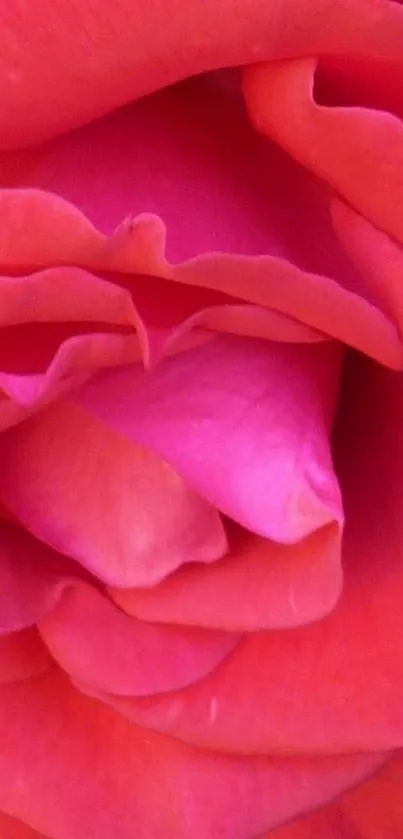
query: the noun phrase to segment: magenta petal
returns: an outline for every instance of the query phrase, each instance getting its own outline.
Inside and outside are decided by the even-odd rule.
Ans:
[[[78,393],[76,400],[110,427],[132,440],[155,450],[174,467],[194,489],[216,507],[251,530],[283,543],[296,541],[324,524],[342,519],[340,494],[332,468],[328,436],[338,384],[339,353],[336,346],[328,344],[293,346],[232,337],[221,337],[203,346],[162,362],[153,372],[146,372],[137,366],[99,377]]]
[[[60,402],[0,436],[2,466],[0,477],[0,497],[8,510],[36,536],[60,552],[74,558],[104,581],[117,586],[152,585],[184,562],[216,560],[226,552],[227,544],[225,532],[218,513],[194,493],[176,473],[154,453],[124,439],[77,407]]]
[[[124,695],[147,695],[174,689],[191,683],[205,676],[219,664],[238,643],[240,636],[231,633],[195,628],[184,628],[152,624],[128,617],[103,595],[91,586],[80,584],[65,590],[52,610],[39,624],[40,633],[55,658],[74,680],[87,683],[95,689],[109,691]]]

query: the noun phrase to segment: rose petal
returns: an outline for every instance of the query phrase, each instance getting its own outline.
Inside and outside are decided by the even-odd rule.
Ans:
[[[46,647],[40,637],[36,629],[32,628],[0,637],[0,684],[2,685],[31,678],[48,670],[51,665],[51,658]]]
[[[340,560],[340,536],[337,526],[328,525],[293,546],[280,545],[244,531],[232,534],[230,555],[207,567],[184,567],[153,588],[110,589],[111,596],[124,611],[143,620],[212,627],[229,631],[253,631],[271,628],[278,629],[305,624],[322,617],[334,608],[341,591],[342,575]]]
[[[326,836],[326,839],[366,839],[395,839],[403,833],[403,809],[402,800],[403,778],[403,766],[402,753],[398,752],[395,757],[390,760],[367,781],[344,795],[334,803],[325,808],[296,820],[270,833],[265,839],[310,839],[317,836]]]
[[[156,839],[168,835],[180,839],[205,839],[216,835],[226,839],[249,839],[300,813],[325,803],[375,770],[385,760],[384,756],[358,756],[318,760],[255,758],[234,758],[203,753],[131,725],[96,702],[81,696],[55,671],[47,676],[0,689],[0,807],[55,839],[87,839],[91,835],[100,839],[133,839],[133,825],[138,839]]]
[[[46,837],[43,833],[40,834],[27,825],[13,818],[5,813],[0,813],[0,834],[3,839],[50,839],[50,837]]]
[[[318,623],[292,630],[256,633],[247,637],[226,663],[199,685],[163,697],[140,700],[117,700],[119,710],[137,722],[205,747],[248,753],[261,751],[338,753],[396,748],[403,744],[403,577],[401,555],[403,532],[401,505],[403,395],[402,378],[362,358],[350,360],[343,392],[342,410],[338,421],[335,448],[346,513],[346,527],[343,558],[344,582],[343,595],[333,612]],[[178,710],[174,722],[168,721],[173,706]]]
[[[359,270],[368,294],[375,304],[380,308],[398,325],[399,331],[403,333],[403,293],[401,279],[403,268],[403,252],[401,247],[397,242],[377,228],[341,201],[336,201],[333,207],[333,214],[334,224],[340,240],[349,256]]]
[[[231,633],[195,628],[182,628],[149,624],[129,617],[115,607],[113,603],[94,588],[84,584],[76,585],[64,590],[52,610],[39,624],[40,634],[54,657],[75,681],[85,681],[95,689],[109,691],[124,695],[146,695],[174,689],[195,682],[213,670],[237,645],[240,636]]]
[[[117,586],[149,585],[155,583],[185,562],[214,560],[225,553],[227,545],[225,533],[218,514],[192,491],[172,469],[154,454],[122,438],[75,406],[59,403],[38,414],[0,437],[1,460],[0,495],[6,507],[36,536],[60,552],[75,559],[101,579]]]
[[[43,1],[39,9],[29,3],[4,8],[0,24],[5,35],[1,66],[0,113],[3,147],[29,144],[90,120],[98,115],[165,85],[212,68],[319,53],[373,55],[400,62],[403,31],[403,13],[398,4],[376,0],[358,0],[352,5],[340,0],[316,0],[306,8],[297,0],[284,3],[280,0],[222,0],[218,9],[215,0],[206,0],[201,4],[179,0],[173,11],[168,3],[152,2],[145,4],[124,0],[114,7],[102,0],[96,0],[89,6],[72,7],[70,2]]]
[[[0,634],[14,632],[34,625],[51,608],[65,586],[81,577],[85,576],[78,565],[66,558],[55,553],[45,545],[37,541],[29,534],[19,528],[12,521],[2,521],[0,533]]]
[[[0,266],[21,273],[31,267],[73,262],[106,272],[109,279],[130,289],[135,305],[122,298],[122,290],[117,288],[110,309],[111,315],[123,309],[136,323],[146,363],[155,363],[187,330],[203,327],[280,340],[319,340],[322,333],[340,339],[392,366],[402,365],[402,348],[392,324],[359,296],[363,288],[350,262],[346,259],[334,233],[329,210],[331,191],[276,146],[258,135],[248,121],[237,80],[217,75],[197,78],[142,100],[107,118],[33,151],[0,157],[0,183],[25,189],[4,189],[0,194]],[[79,275],[83,287],[74,297],[88,310],[90,296],[111,297],[113,291],[105,283]],[[35,188],[50,190],[72,201],[107,233],[116,235],[104,238],[70,206]],[[9,309],[10,281],[0,284],[0,301],[5,293]],[[49,310],[48,290],[40,314],[40,321]],[[147,278],[117,275],[116,271],[152,275]],[[66,267],[53,281],[66,284]],[[95,301],[94,313],[106,308]],[[165,302],[157,308],[157,298]]]
[[[256,127],[287,150],[294,158],[325,180],[357,210],[378,226],[403,242],[403,227],[400,215],[395,209],[403,203],[403,123],[395,114],[369,107],[343,107],[318,105],[314,97],[314,83],[317,61],[311,57],[298,60],[261,65],[246,69],[244,89],[250,115]],[[399,65],[391,68],[389,83],[400,89],[400,100],[403,92],[403,62],[401,58]],[[377,66],[367,62],[367,79],[376,74]]]
[[[337,346],[326,344],[292,346],[226,336],[163,362],[150,374],[136,366],[101,377],[78,392],[77,402],[112,428],[132,440],[153,449],[177,470],[194,489],[216,507],[251,530],[282,543],[295,542],[329,522],[342,520],[341,502],[336,480],[332,470],[328,438],[338,383],[339,352]]]

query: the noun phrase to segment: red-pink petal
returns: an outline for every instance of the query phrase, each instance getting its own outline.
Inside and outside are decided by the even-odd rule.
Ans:
[[[403,578],[402,561],[403,525],[401,506],[403,395],[402,378],[358,356],[348,364],[335,445],[338,468],[345,503],[346,523],[343,558],[344,581],[343,594],[333,612],[318,623],[296,629],[250,634],[227,661],[200,685],[156,699],[118,700],[119,709],[136,722],[200,745],[237,752],[296,751],[329,753],[397,748],[403,745]],[[177,709],[174,722],[168,721],[173,708]]]
[[[264,839],[310,839],[321,836],[331,839],[396,839],[403,834],[403,805],[402,801],[403,783],[403,761],[402,752],[398,751],[395,757],[390,760],[369,779],[328,806],[291,822],[287,825],[269,833]]]
[[[391,61],[400,61],[403,32],[403,14],[398,4],[379,0],[355,0],[354,5],[338,0],[315,0],[307,7],[298,0],[251,0],[221,0],[219,8],[214,0],[197,3],[179,0],[174,9],[166,2],[141,3],[124,0],[114,6],[104,0],[99,0],[77,8],[62,0],[56,4],[49,0],[38,7],[29,3],[4,7],[1,19],[4,41],[1,64],[0,113],[3,147],[26,145],[92,119],[96,116],[151,91],[186,77],[214,68],[289,57],[322,53],[378,56]]]
[[[0,685],[31,678],[48,670],[51,665],[51,658],[47,649],[35,628],[0,636]]]
[[[151,373],[135,366],[100,377],[78,392],[77,403],[127,438],[155,450],[200,494],[216,507],[251,530],[282,543],[294,542],[327,523],[342,520],[341,499],[332,467],[328,436],[338,387],[339,351],[336,345],[324,344],[294,346],[226,336],[163,362]]]
[[[206,676],[232,651],[239,641],[239,635],[219,631],[151,624],[128,617],[100,592],[88,585],[78,584],[65,589],[52,609],[38,625],[41,635],[52,654],[74,680],[87,683],[95,690],[108,691],[120,694],[146,695],[174,689],[189,684]]]
[[[400,214],[395,210],[403,203],[403,122],[395,114],[372,107],[350,107],[317,105],[314,96],[314,82],[317,60],[310,58],[262,65],[246,69],[244,89],[250,114],[256,127],[287,150],[293,157],[325,180],[357,210],[378,226],[403,241],[403,226]],[[400,65],[391,69],[389,84],[395,83],[401,98],[403,87],[403,60]],[[377,63],[372,67],[369,61],[366,68],[368,78],[377,71]]]
[[[155,454],[117,435],[76,406],[59,403],[36,415],[0,437],[1,461],[0,496],[4,504],[20,522],[39,538],[58,551],[75,559],[101,579],[112,585],[127,586],[153,584],[185,562],[215,560],[225,553],[227,544],[224,529],[217,512],[188,488],[183,480]]]
[[[140,619],[218,628],[233,631],[253,631],[265,629],[280,629],[307,623],[321,618],[334,608],[340,594],[342,585],[342,572],[340,560],[340,535],[336,525],[323,528],[294,545],[281,545],[244,531],[233,535],[228,556],[207,567],[183,567],[153,588],[110,589],[111,596],[124,611]]]
[[[26,824],[10,816],[3,812],[0,812],[0,836],[4,839],[51,839],[50,837],[46,837],[43,833],[40,834]]]
[[[87,839],[91,835],[99,839],[133,839],[133,828],[137,839],[159,839],[168,835],[180,839],[204,839],[215,836],[225,839],[250,839],[307,810],[324,804],[371,773],[385,761],[385,755],[357,756],[317,760],[300,759],[244,758],[214,755],[190,748],[132,725],[97,702],[81,696],[55,671],[47,676],[18,685],[3,687],[0,693],[0,807],[53,839]]]

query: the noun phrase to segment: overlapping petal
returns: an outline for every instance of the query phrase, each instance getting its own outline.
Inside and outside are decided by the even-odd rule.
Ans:
[[[344,497],[347,524],[344,539],[343,561],[344,579],[343,594],[333,612],[318,623],[292,630],[251,634],[241,644],[231,658],[198,686],[156,699],[126,700],[104,697],[138,723],[213,749],[248,752],[261,750],[287,752],[326,753],[397,748],[403,745],[403,646],[401,628],[403,613],[401,558],[402,533],[401,499],[403,394],[401,377],[358,357],[348,363],[335,442],[336,460]]]
[[[384,0],[358,0],[352,5],[340,0],[316,0],[306,8],[297,0],[252,0],[224,0],[218,7],[214,0],[208,0],[202,4],[181,0],[176,4],[174,15],[169,4],[154,1],[144,4],[127,0],[112,8],[105,0],[97,0],[89,6],[73,5],[69,2],[46,0],[39,9],[28,2],[19,6],[8,5],[2,10],[1,23],[5,43],[1,66],[2,84],[0,89],[2,136],[2,147],[25,145],[83,123],[124,103],[183,78],[215,68],[304,55],[327,54],[356,54],[400,62],[403,31],[403,13],[398,4]]]
[[[385,761],[385,755],[359,756],[316,760],[230,757],[205,753],[131,725],[98,703],[79,695],[56,670],[45,676],[20,685],[4,686],[0,692],[0,808],[54,839],[85,839],[92,835],[100,839],[132,839],[134,830],[138,839],[154,839],[167,835],[180,839],[203,839],[219,835],[224,839],[249,839],[313,807],[322,805],[369,775]]]
[[[331,344],[303,345],[297,346],[226,336],[163,362],[150,373],[139,366],[102,376],[77,393],[76,402],[117,432],[156,451],[200,494],[216,507],[251,530],[285,544],[297,541],[326,523],[342,521],[341,501],[331,462],[329,436],[338,389],[340,356],[338,347]]]
[[[89,416],[77,407],[60,402],[0,436],[1,461],[0,497],[9,511],[37,537],[61,553],[73,558],[103,581],[119,586],[150,585],[158,581],[185,562],[209,562],[226,553],[227,541],[218,513],[188,488],[183,480],[155,454],[127,441]]]

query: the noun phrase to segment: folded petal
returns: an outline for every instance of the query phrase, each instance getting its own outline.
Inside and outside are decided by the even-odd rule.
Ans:
[[[225,553],[227,544],[224,529],[217,512],[188,488],[186,484],[169,466],[153,453],[122,438],[77,407],[60,402],[0,436],[2,467],[0,481],[0,496],[7,509],[37,537],[58,551],[75,559],[102,580],[117,586],[149,585],[155,583],[185,562],[214,560]]]
[[[133,726],[98,703],[82,696],[55,671],[51,674],[23,684],[3,687],[0,693],[0,807],[53,839],[85,839],[92,835],[100,839],[133,839],[133,829],[138,839],[155,839],[167,835],[180,839],[205,839],[216,835],[226,839],[249,839],[313,807],[322,805],[370,774],[385,761],[385,756],[358,756],[317,760],[257,758],[235,758],[209,754]]]
[[[156,451],[201,495],[220,510],[253,531],[282,543],[295,542],[329,522],[342,520],[341,500],[332,467],[328,438],[338,386],[339,350],[335,345],[325,344],[294,346],[226,336],[163,362],[152,373],[135,366],[100,377],[77,393],[76,400],[92,414],[129,439]]]
[[[151,624],[128,617],[100,592],[88,585],[77,584],[64,590],[54,607],[42,620],[39,625],[40,634],[54,657],[74,680],[85,682],[95,690],[104,690],[122,694],[147,695],[169,690],[194,682],[213,670],[237,645],[240,637],[232,633],[188,627],[184,628]]]
[[[271,339],[310,341],[332,336],[394,367],[402,364],[402,347],[392,323],[362,296],[362,283],[335,236],[330,210],[332,191],[319,179],[293,161],[278,145],[261,137],[250,124],[242,98],[239,76],[235,71],[195,78],[144,99],[80,130],[33,150],[0,156],[0,264],[5,272],[30,274],[35,268],[69,263],[92,268],[105,278],[86,276],[78,269],[62,267],[42,277],[16,278],[15,288],[4,278],[0,280],[0,299],[6,312],[19,312],[21,293],[34,296],[34,286],[41,286],[40,297],[33,301],[33,313],[41,322],[57,311],[76,313],[81,300],[80,322],[94,297],[93,315],[109,321],[114,317],[135,323],[146,363],[154,363],[190,330],[218,330]],[[55,308],[55,290],[75,281],[81,287]],[[86,214],[104,235],[94,228],[66,199]]]
[[[330,97],[330,104],[317,104],[314,85],[318,62],[312,57],[251,67],[246,70],[244,88],[249,111],[254,124],[260,131],[276,141],[297,160],[325,180],[358,211],[386,232],[403,242],[403,226],[400,213],[395,211],[403,202],[403,111],[401,104],[403,85],[403,60],[396,66],[391,62],[389,72],[384,79],[386,92],[383,109],[377,78],[378,63],[364,65],[366,86],[363,93],[364,107],[333,104]],[[390,112],[386,109],[391,104],[390,88],[396,92],[394,99],[401,113]],[[348,71],[342,85],[349,89]],[[370,96],[373,77],[374,95]]]
[[[178,0],[173,11],[169,4],[154,1],[146,4],[126,0],[113,7],[104,0],[97,0],[89,6],[72,7],[70,2],[45,0],[39,9],[27,3],[22,6],[9,6],[2,12],[1,25],[6,37],[1,66],[0,111],[3,147],[26,145],[73,127],[150,91],[213,68],[319,53],[373,55],[396,61],[401,60],[401,45],[403,33],[403,14],[398,4],[376,0],[358,0],[352,5],[340,0],[316,0],[307,8],[301,6],[300,0],[270,0],[222,0],[218,9],[215,0],[206,0],[201,4]]]
[[[265,629],[280,629],[304,624],[319,619],[333,609],[340,595],[342,586],[342,572],[340,558],[340,535],[336,524],[322,528],[294,545],[282,545],[247,532],[230,528],[230,551],[226,557],[208,566],[183,567],[156,586],[149,588],[109,589],[110,595],[125,612],[143,620],[210,627],[232,631],[255,631]]]
[[[245,638],[229,660],[198,686],[158,698],[117,700],[119,709],[136,722],[200,745],[237,752],[284,751],[328,753],[398,748],[403,745],[403,576],[401,556],[403,533],[401,476],[403,469],[403,451],[401,431],[403,419],[403,397],[402,378],[356,356],[348,363],[335,435],[336,464],[342,487],[346,518],[343,554],[344,587],[343,594],[333,612],[318,623],[294,629],[252,634]]]

